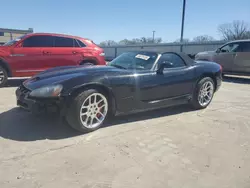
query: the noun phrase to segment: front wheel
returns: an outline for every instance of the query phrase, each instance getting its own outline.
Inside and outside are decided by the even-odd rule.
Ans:
[[[70,126],[75,129],[81,132],[90,132],[96,130],[101,127],[101,126],[105,120],[108,113],[108,101],[105,95],[98,91],[94,89],[88,89],[90,90],[86,90],[79,94],[74,98],[66,116],[66,119]]]
[[[8,75],[5,69],[1,66],[0,67],[0,88],[5,86],[6,84],[8,79]]]
[[[209,105],[212,100],[214,94],[215,88],[214,82],[212,78],[208,77],[204,77],[206,78],[201,79],[198,83],[193,94],[192,100],[191,102],[192,106],[196,109],[201,109],[205,108]]]

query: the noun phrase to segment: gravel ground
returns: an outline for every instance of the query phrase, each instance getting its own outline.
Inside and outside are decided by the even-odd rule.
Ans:
[[[21,188],[35,187],[54,188],[89,188],[118,188],[122,187],[157,188],[164,187],[178,188],[182,187],[193,188],[213,188],[217,187],[224,188],[250,188],[250,153],[249,149],[250,139],[250,79],[236,78],[226,78],[221,89],[217,92],[211,105],[206,109],[198,111],[193,111],[186,106],[165,109],[116,118],[107,126],[92,133],[82,135],[63,124],[55,117],[34,117],[30,114],[16,107],[14,91],[21,80],[11,80],[9,87],[0,89],[0,188],[6,188],[16,187]]]

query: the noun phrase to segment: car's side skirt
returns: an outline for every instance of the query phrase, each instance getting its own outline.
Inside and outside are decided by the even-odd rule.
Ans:
[[[243,76],[250,76],[250,72],[223,72],[223,74],[225,74],[228,75],[226,74],[230,75]]]
[[[183,95],[175,97],[167,98],[158,100],[148,101],[146,102],[149,104],[158,104],[167,102],[168,103],[171,101],[175,102],[181,100],[186,100],[190,99],[191,95],[189,94],[185,94],[187,95]]]
[[[145,102],[140,102],[140,108],[133,110],[132,110],[128,112],[116,112],[115,116],[127,115],[136,113],[149,111],[158,109],[163,108],[174,106],[176,106],[189,103],[189,102],[191,99],[191,95],[189,94],[185,95],[180,96],[164,99],[151,101]]]

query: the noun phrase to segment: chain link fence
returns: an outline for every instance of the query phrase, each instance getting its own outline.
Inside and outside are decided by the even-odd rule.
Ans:
[[[199,43],[195,42],[183,43],[164,43],[160,44],[134,45],[114,46],[104,46],[106,47],[100,46],[104,49],[105,53],[105,56],[107,60],[111,60],[118,56],[119,55],[124,52],[131,51],[137,51],[142,50],[149,51],[168,52],[166,51],[179,52],[182,44],[183,48],[183,52],[187,54],[191,57],[194,57],[198,52],[207,51],[211,51],[215,50],[226,42],[222,41],[213,41],[211,42],[207,42]]]

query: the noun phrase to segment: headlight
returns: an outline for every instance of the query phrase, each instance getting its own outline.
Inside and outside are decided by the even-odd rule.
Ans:
[[[62,85],[50,85],[52,86],[48,86],[40,88],[33,90],[30,94],[31,97],[42,97],[40,98],[47,97],[57,97],[59,96],[61,91],[62,91],[63,87]]]

